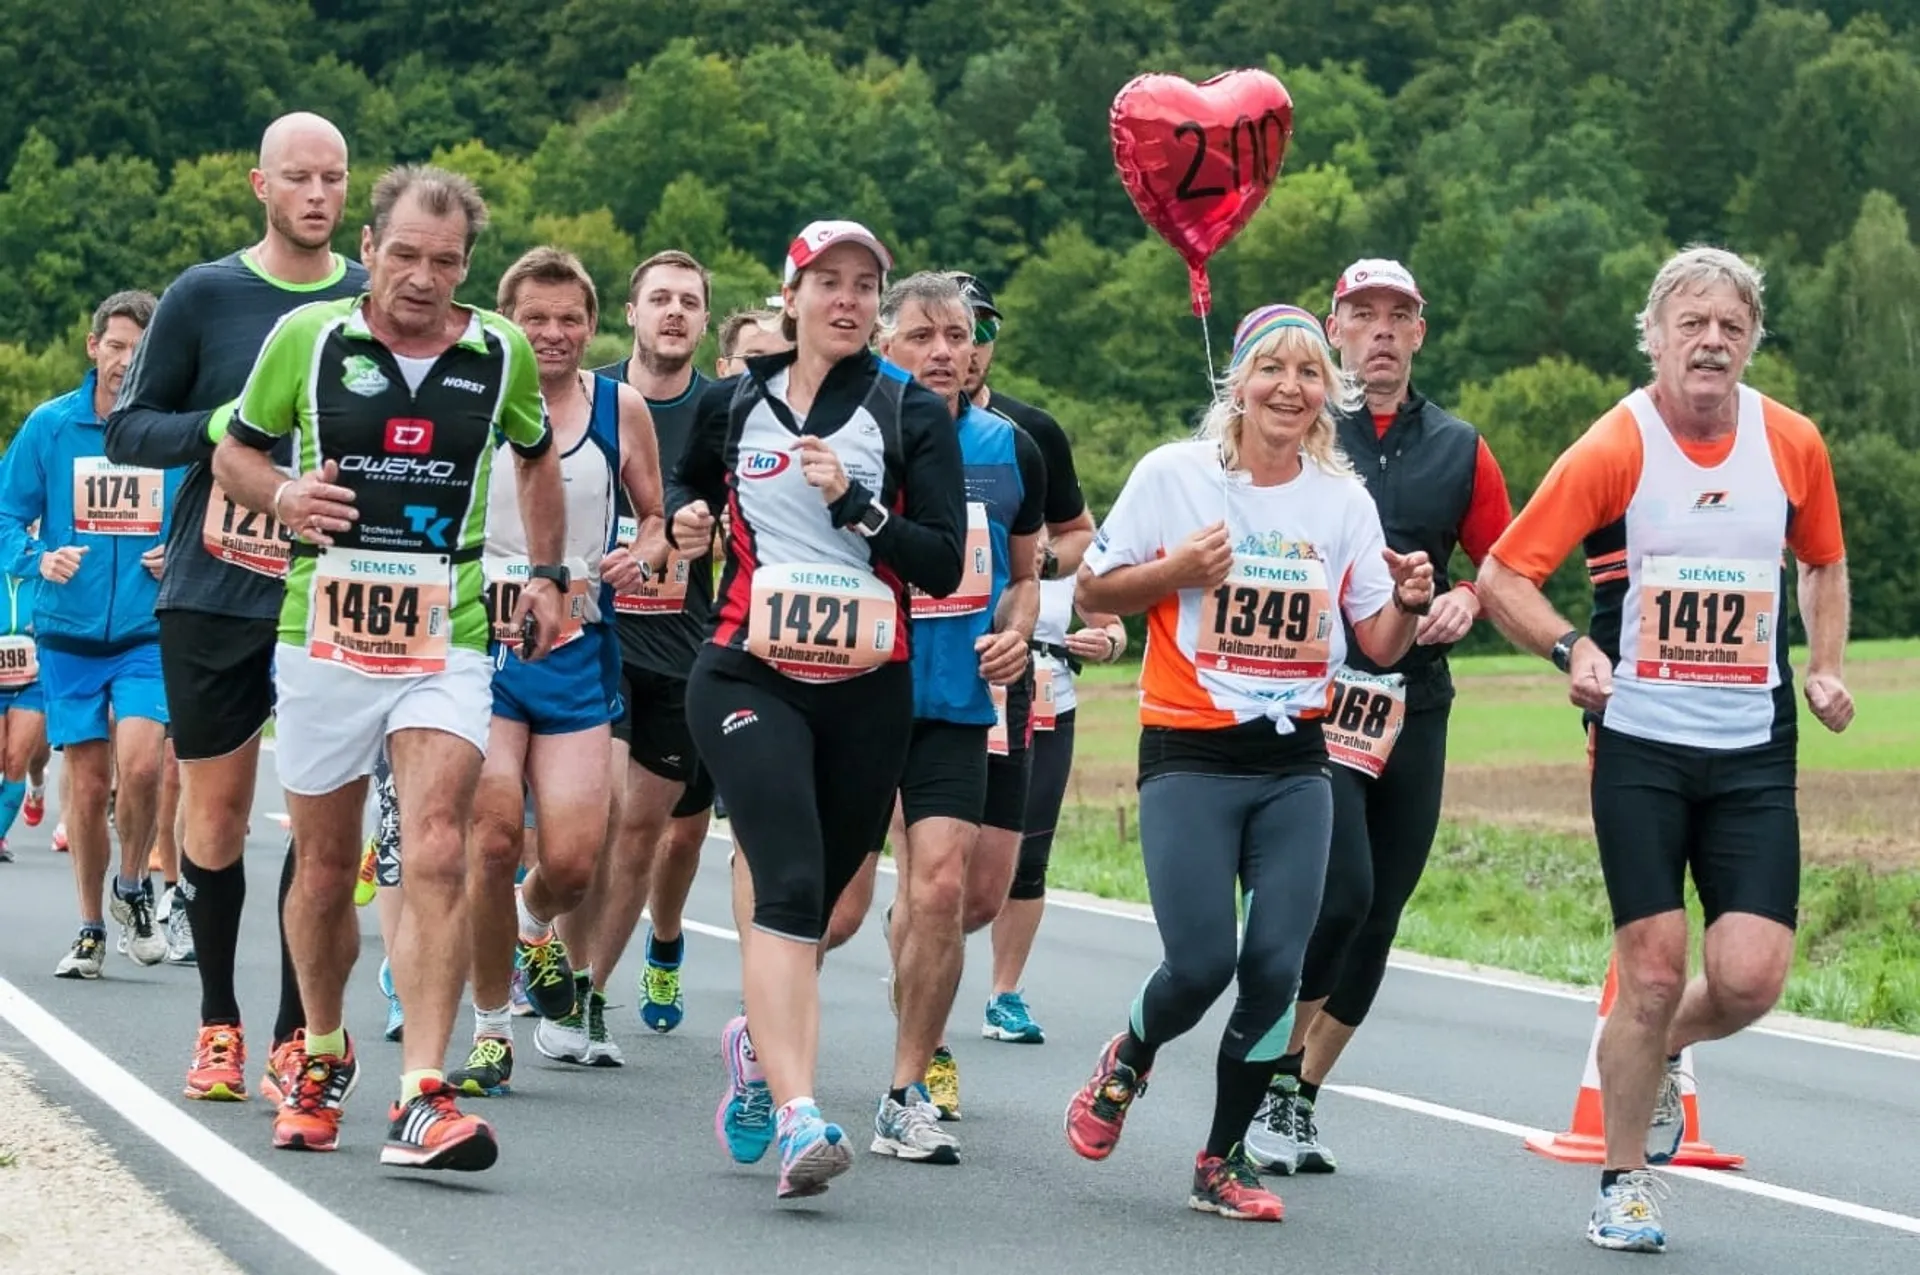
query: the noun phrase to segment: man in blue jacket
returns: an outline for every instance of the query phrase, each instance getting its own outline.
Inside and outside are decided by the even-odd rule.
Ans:
[[[157,302],[148,292],[113,293],[95,311],[86,347],[94,368],[74,391],[42,404],[29,415],[0,466],[0,560],[12,573],[41,577],[34,618],[49,743],[64,753],[70,805],[65,812],[80,907],[81,932],[54,972],[62,978],[98,978],[106,941],[102,899],[109,849],[106,810],[112,769],[119,775],[115,814],[122,858],[112,892],[111,914],[127,931],[129,955],[142,966],[160,963],[167,941],[154,924],[153,892],[146,865],[155,825],[167,714],[154,610],[165,544],[181,473],[112,464],[105,456],[104,422]]]

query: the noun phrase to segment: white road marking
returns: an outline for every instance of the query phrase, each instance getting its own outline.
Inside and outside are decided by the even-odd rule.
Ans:
[[[1843,1200],[1770,1183],[1728,1171],[1664,1166],[1657,1172],[1744,1194],[1748,1194],[1920,1236],[1920,1219]],[[1547,1131],[1369,1087],[1327,1083],[1322,1089],[1360,1100],[1519,1139],[1553,1136]]]
[[[1920,1236],[1920,1219],[1848,1201],[1769,1183],[1729,1172],[1686,1168],[1663,1168],[1658,1171],[1723,1189],[1756,1196]],[[1548,1131],[1371,1087],[1327,1083],[1322,1089],[1352,1098],[1501,1135],[1521,1141],[1531,1137],[1551,1137]],[[739,935],[734,929],[688,920],[681,922],[685,930],[737,944]],[[1059,903],[1080,910],[1132,920],[1148,919],[1114,909]],[[1840,1044],[1816,1038],[1808,1038],[1810,1043]],[[1515,990],[1536,990],[1519,984]],[[1433,972],[1413,966],[1417,972]],[[884,871],[892,868],[883,862]]]
[[[152,1090],[4,979],[0,979],[0,1017],[130,1124],[324,1269],[337,1275],[425,1275],[421,1270],[316,1202]]]
[[[1599,991],[1587,991],[1493,970],[1463,970],[1447,968],[1407,953],[1389,957],[1388,966],[1400,971],[1475,985],[1575,1002],[1598,1005]],[[1920,1040],[1907,1048],[1891,1047],[1841,1037],[1763,1024],[1744,1029],[1746,1033],[1910,1062],[1920,1062]],[[1153,924],[1152,910],[1144,905],[1117,905],[1067,896],[1051,891],[1047,895],[1048,906],[1146,924]],[[884,873],[897,874],[893,862],[883,858],[878,868]],[[1837,1023],[1832,1029],[1836,1032],[1851,1030]]]

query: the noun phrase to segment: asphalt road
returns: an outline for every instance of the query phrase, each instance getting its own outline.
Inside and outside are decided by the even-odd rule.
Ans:
[[[1342,1159],[1338,1175],[1278,1182],[1289,1211],[1283,1226],[1230,1223],[1185,1207],[1193,1155],[1204,1137],[1223,1005],[1194,1034],[1166,1049],[1115,1158],[1098,1166],[1074,1157],[1061,1135],[1061,1111],[1159,954],[1153,927],[1127,915],[1065,906],[1051,909],[1030,966],[1027,995],[1049,1038],[1041,1048],[983,1042],[976,1033],[988,986],[985,938],[976,939],[951,1030],[964,1081],[959,1167],[910,1165],[865,1154],[866,1130],[892,1054],[878,918],[827,964],[819,1100],[859,1149],[854,1170],[816,1201],[776,1203],[773,1166],[736,1167],[718,1149],[711,1126],[722,1077],[716,1035],[737,1004],[737,948],[729,939],[724,850],[713,844],[692,898],[685,978],[688,1021],[668,1037],[646,1032],[633,1012],[634,961],[618,972],[612,1026],[629,1059],[624,1070],[573,1070],[538,1057],[529,1021],[520,1019],[514,1095],[481,1103],[503,1139],[499,1164],[482,1175],[410,1175],[375,1163],[399,1052],[381,1039],[380,942],[372,908],[361,912],[362,947],[348,1006],[364,1069],[335,1156],[273,1152],[266,1104],[200,1104],[178,1097],[198,1008],[195,973],[111,956],[99,983],[50,976],[74,929],[68,860],[47,849],[54,813],[40,829],[15,828],[16,863],[0,867],[0,975],[31,1003],[0,999],[0,1049],[23,1062],[49,1097],[75,1110],[168,1205],[248,1271],[699,1272],[777,1265],[848,1272],[1039,1270],[1059,1273],[1294,1268],[1330,1275],[1352,1272],[1573,1272],[1619,1268],[1635,1257],[1596,1251],[1582,1237],[1595,1171],[1552,1164],[1522,1149],[1519,1128],[1560,1130],[1568,1117],[1594,1017],[1592,1002],[1397,969],[1321,1107],[1322,1135]],[[1913,1275],[1920,1253],[1920,1060],[1752,1034],[1697,1051],[1706,1135],[1749,1158],[1745,1174],[1672,1177],[1666,1271],[1794,1275],[1818,1267],[1865,1275]],[[271,894],[280,868],[279,793],[268,774],[257,797],[239,985],[259,1072],[277,992]],[[35,1005],[104,1055],[104,1061],[36,1022]],[[102,1236],[101,1263],[127,1261],[126,1238]]]

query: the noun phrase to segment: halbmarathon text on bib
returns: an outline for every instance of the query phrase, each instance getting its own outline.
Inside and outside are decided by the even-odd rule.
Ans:
[[[1765,686],[1772,678],[1779,564],[1768,560],[1648,557],[1641,562],[1638,635],[1635,652],[1635,674],[1641,680],[1687,684]]]
[[[1236,555],[1228,579],[1201,600],[1196,644],[1197,664],[1211,671],[1259,677],[1297,679],[1324,677],[1328,672],[1334,609],[1324,564],[1318,559]]]
[[[113,463],[102,457],[77,457],[73,466],[73,499],[74,527],[77,532],[110,535],[151,536],[161,533],[165,511],[164,474],[158,470]]]
[[[416,676],[444,671],[451,642],[451,563],[444,555],[328,549],[318,556],[311,585],[309,651],[313,658],[331,661],[371,676]]]
[[[748,646],[750,653],[795,680],[822,682],[844,680],[870,671],[890,661],[898,623],[898,606],[893,592],[873,575],[857,568],[819,564],[791,564],[756,568],[752,578]]]

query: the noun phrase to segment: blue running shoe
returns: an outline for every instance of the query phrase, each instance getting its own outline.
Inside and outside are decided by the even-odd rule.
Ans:
[[[982,1033],[984,1038],[1013,1043],[1044,1044],[1044,1031],[1032,1018],[1021,994],[1016,991],[996,995],[987,1005]]]
[[[684,939],[680,944],[681,956],[669,963],[656,957],[657,945],[650,928],[645,949],[646,955],[641,980],[638,1012],[644,1024],[657,1033],[672,1032],[681,1022],[684,1015],[684,1001],[681,989],[680,967],[684,954]]]
[[[774,1136],[774,1113],[770,1091],[753,1050],[745,1016],[737,1016],[728,1023],[721,1034],[722,1052],[727,1068],[729,1083],[716,1112],[715,1123],[716,1137],[734,1161],[743,1164],[757,1163],[767,1152]]]
[[[825,1192],[831,1179],[845,1172],[852,1164],[852,1151],[840,1126],[825,1122],[814,1104],[786,1107],[780,1120],[781,1171],[777,1194],[780,1199],[802,1198]]]
[[[403,1038],[403,1011],[393,983],[390,961],[383,958],[379,973],[379,986],[388,1003],[385,1039],[391,1042],[400,1042]]]
[[[1596,1246],[1613,1250],[1657,1253],[1664,1251],[1666,1241],[1657,1197],[1667,1194],[1669,1189],[1666,1183],[1647,1170],[1641,1169],[1623,1173],[1612,1186],[1600,1189],[1587,1229],[1587,1238]]]

